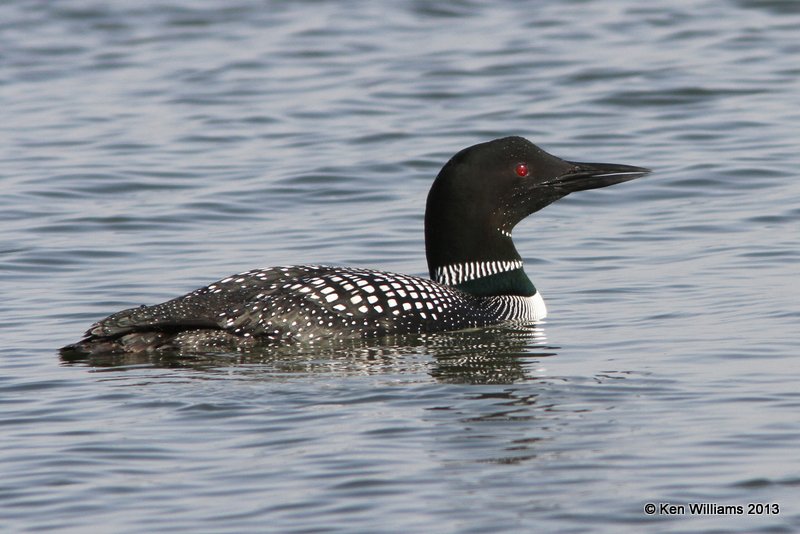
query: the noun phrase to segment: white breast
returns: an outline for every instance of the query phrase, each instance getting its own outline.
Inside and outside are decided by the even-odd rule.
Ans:
[[[490,304],[500,320],[527,321],[539,321],[544,319],[547,315],[547,310],[543,299],[538,292],[533,295],[528,297],[503,295],[490,298]]]
[[[542,320],[547,317],[547,309],[545,303],[541,295],[538,291],[532,296],[526,298],[529,302],[529,307],[531,310],[531,320],[537,321]]]

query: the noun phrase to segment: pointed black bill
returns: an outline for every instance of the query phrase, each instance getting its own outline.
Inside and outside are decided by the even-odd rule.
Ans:
[[[572,192],[600,188],[640,178],[651,172],[650,169],[627,165],[618,164],[596,163],[568,162],[573,167],[567,172],[548,182],[549,185]]]

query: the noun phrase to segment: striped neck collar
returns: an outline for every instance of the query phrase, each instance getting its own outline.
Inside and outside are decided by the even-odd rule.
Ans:
[[[512,260],[510,261],[485,261],[460,263],[447,265],[435,268],[435,280],[440,283],[448,285],[455,286],[480,278],[501,273],[512,271],[523,268],[523,262],[520,260]]]

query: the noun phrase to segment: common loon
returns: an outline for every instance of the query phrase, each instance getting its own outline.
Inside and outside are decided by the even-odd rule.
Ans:
[[[430,279],[367,269],[310,265],[277,267],[247,271],[223,279],[165,303],[122,310],[92,325],[82,340],[61,350],[68,352],[135,352],[165,350],[195,351],[244,348],[259,345],[276,345],[334,339],[379,337],[394,334],[417,334],[480,327],[508,321],[539,321],[547,315],[544,301],[523,269],[523,262],[511,239],[512,228],[525,217],[572,192],[609,186],[644,176],[649,169],[625,165],[570,162],[554,157],[522,137],[507,137],[475,145],[456,153],[437,175],[427,198],[425,218],[425,246]]]

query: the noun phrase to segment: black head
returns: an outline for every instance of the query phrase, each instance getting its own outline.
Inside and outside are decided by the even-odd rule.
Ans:
[[[472,146],[459,152],[443,167],[433,184],[428,196],[425,220],[426,246],[429,270],[433,278],[435,268],[458,263],[506,260],[519,260],[519,255],[513,245],[510,235],[514,226],[528,215],[573,192],[603,187],[635,179],[649,173],[648,169],[624,165],[569,162],[553,156],[522,137],[507,137]]]

